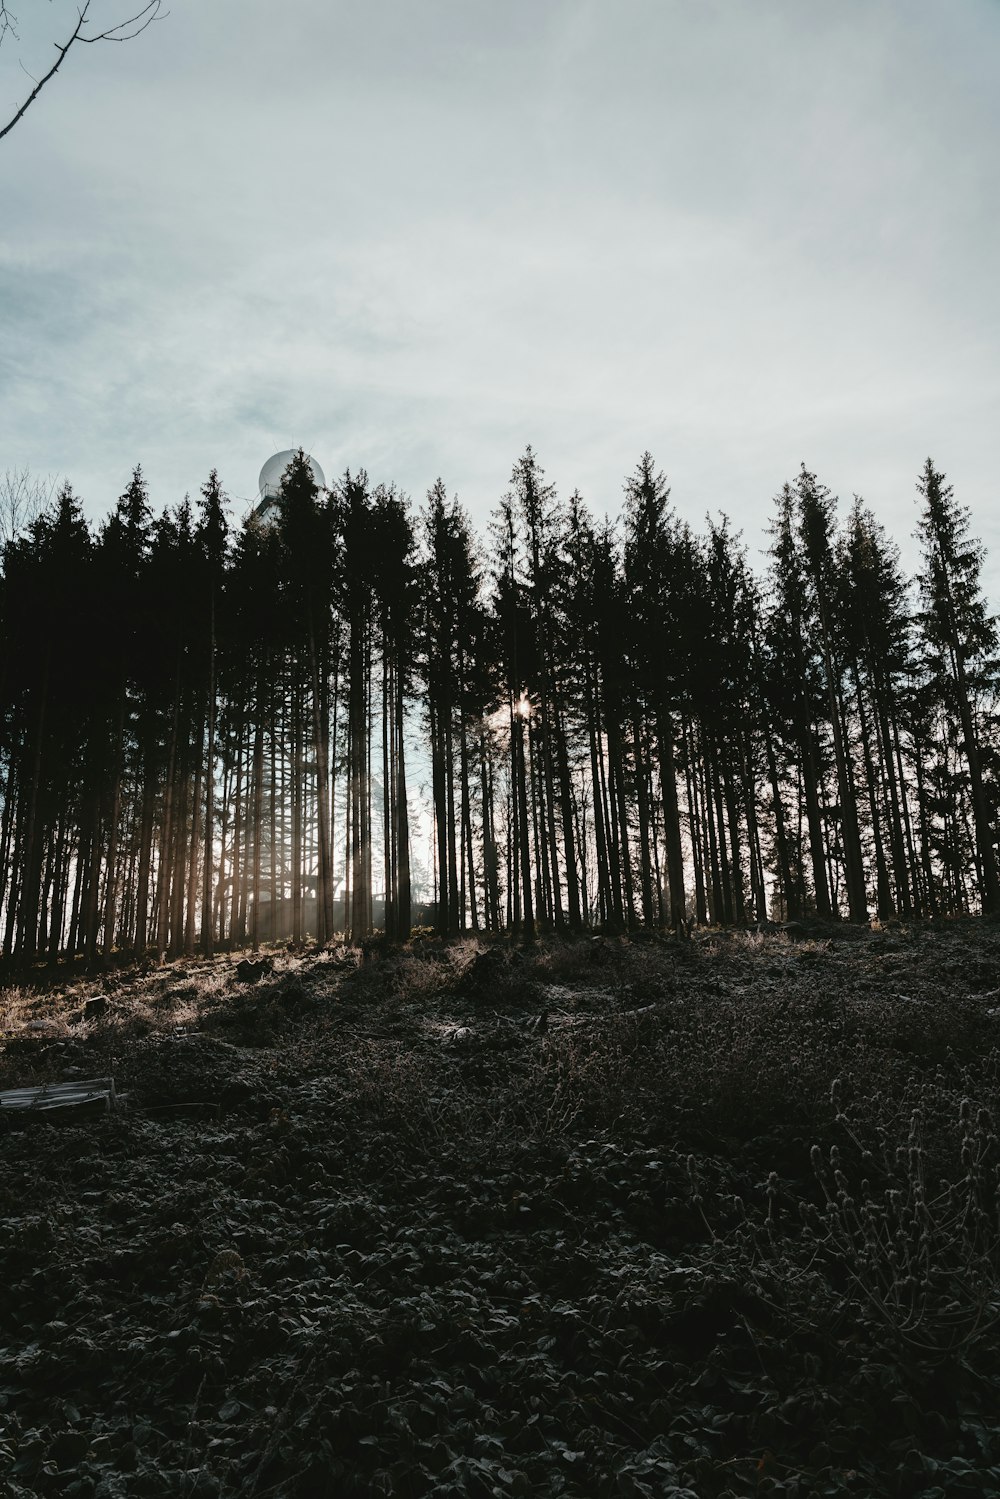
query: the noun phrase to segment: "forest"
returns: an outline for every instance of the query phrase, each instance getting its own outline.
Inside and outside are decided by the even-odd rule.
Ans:
[[[441,935],[667,929],[805,920],[863,922],[997,913],[998,637],[980,581],[984,552],[943,473],[928,458],[916,482],[920,570],[907,578],[895,543],[860,498],[845,509],[806,466],[776,494],[762,569],[724,516],[697,532],[674,511],[666,478],[646,452],[625,482],[621,516],[597,521],[578,491],[561,499],[529,446],[481,536],[440,479],[419,506],[359,471],[320,491],[302,450],[284,471],[274,524],[250,516],[236,528],[215,470],[192,502],[155,512],[140,467],[104,522],[92,529],[70,484],[4,547],[0,598],[0,938],[7,967],[123,953],[191,956],[285,941],[406,937],[424,925]]]
[[[96,529],[68,485],[6,541],[2,581],[0,1117],[0,1476],[16,1499],[245,1499],[508,1499],[715,1499],[1000,1496],[996,1331],[1000,1321],[1000,944],[996,860],[998,642],[969,516],[930,459],[917,478],[918,571],[906,577],[897,547],[860,499],[845,511],[806,467],[780,490],[761,569],[726,520],[685,525],[648,453],[627,480],[619,519],[597,521],[578,493],[562,501],[528,449],[483,536],[439,481],[420,505],[356,472],[321,490],[305,452],[294,454],[271,508],[235,528],[216,473],[192,503],[155,513],[141,470]]]

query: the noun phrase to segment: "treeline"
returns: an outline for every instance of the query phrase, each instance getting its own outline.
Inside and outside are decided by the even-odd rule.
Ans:
[[[814,916],[855,921],[1000,909],[995,833],[998,795],[997,634],[980,586],[982,548],[969,535],[968,516],[929,459],[918,480],[921,571],[908,581],[895,546],[860,499],[846,512],[806,468],[776,496],[765,576],[758,578],[724,518],[695,533],[671,508],[666,480],[646,453],[629,479],[619,522],[596,521],[578,493],[560,500],[528,448],[482,539],[439,480],[420,508],[359,472],[320,492],[301,451],[285,471],[274,525],[250,517],[234,535],[214,471],[196,500],[154,516],[140,469],[95,535],[69,485],[4,552],[0,601],[0,935],[4,960],[22,962],[121,949],[176,953],[289,939],[409,935],[415,912],[447,935],[466,930],[662,927]]]

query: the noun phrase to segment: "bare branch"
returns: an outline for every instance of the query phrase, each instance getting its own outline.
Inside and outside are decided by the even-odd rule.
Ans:
[[[19,39],[16,29],[17,19],[9,10],[5,0],[0,0],[0,44],[2,44],[8,32],[17,40]]]
[[[75,27],[65,44],[56,43],[57,59],[49,71],[42,76],[24,102],[7,123],[0,128],[0,141],[14,128],[43,89],[59,70],[67,54],[77,41],[89,44],[102,41],[122,42],[133,39],[161,16],[163,0],[149,0],[135,15],[99,33],[86,36],[85,31],[91,0],[84,0]],[[8,11],[4,0],[0,0],[0,42],[8,30],[16,36],[12,24],[15,19]]]
[[[51,477],[45,479],[32,475],[28,468],[16,470],[8,469],[0,477],[0,547],[9,542],[13,542],[51,502],[56,488],[56,480]]]
[[[156,20],[166,18],[160,16],[163,0],[148,0],[141,10],[129,19],[116,24],[103,32],[91,36],[81,35],[79,39],[87,44],[102,41],[114,41],[118,42],[130,40],[137,36]]]
[[[78,14],[78,19],[75,27],[67,42],[62,45],[56,44],[57,60],[50,70],[41,78],[27,98],[7,124],[0,128],[0,139],[10,132],[19,121],[44,87],[58,71],[71,47],[80,36],[91,0],[85,0],[83,8]]]

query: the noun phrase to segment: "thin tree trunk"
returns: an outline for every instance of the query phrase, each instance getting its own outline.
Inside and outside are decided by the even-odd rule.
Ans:
[[[209,671],[207,693],[207,740],[205,782],[204,845],[204,879],[201,921],[201,944],[206,957],[212,957],[214,950],[214,916],[213,901],[215,884],[213,878],[214,856],[214,803],[216,712],[216,640],[215,593],[213,585],[210,602],[209,639]]]

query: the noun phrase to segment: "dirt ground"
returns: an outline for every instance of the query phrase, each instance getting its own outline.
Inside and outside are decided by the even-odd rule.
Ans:
[[[0,1109],[0,1481],[10,1495],[163,1496],[506,1496],[985,1495],[1000,1494],[998,1111],[1000,1107],[1000,930],[971,921],[955,926],[699,933],[683,944],[649,934],[518,945],[479,939],[272,953],[273,971],[242,983],[233,956],[111,971],[96,977],[41,972],[0,990],[0,1090],[110,1075],[126,1103],[109,1114],[43,1119]]]

